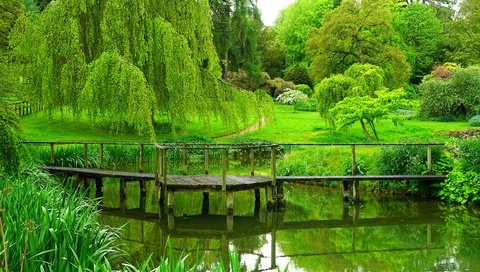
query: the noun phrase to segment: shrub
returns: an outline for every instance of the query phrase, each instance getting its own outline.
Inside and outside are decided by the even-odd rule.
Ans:
[[[297,90],[301,91],[309,97],[311,97],[313,95],[313,91],[312,88],[305,84],[300,84],[295,86],[295,90]]]
[[[295,90],[290,90],[280,95],[276,98],[277,101],[282,104],[291,105],[295,103],[295,102],[299,100],[304,100],[309,98],[303,93],[303,92]]]
[[[476,115],[472,117],[471,117],[468,122],[469,125],[473,127],[480,127],[480,115]]]
[[[362,156],[357,156],[356,161],[356,175],[367,175],[367,174],[369,170],[369,166],[366,161],[366,160],[367,159]],[[352,175],[352,159],[353,158],[349,157],[342,161],[342,165],[343,173],[345,176]]]
[[[427,150],[425,146],[415,145],[398,145],[394,146],[382,148],[377,160],[377,167],[380,174],[387,175],[418,175],[428,173],[427,158]],[[423,181],[412,181],[394,182],[386,181],[377,183],[378,190],[383,191],[390,191],[401,194],[406,193],[411,194],[432,195],[435,188],[430,184]],[[445,160],[450,160],[445,155],[441,147],[435,146],[432,149],[432,161],[435,162],[432,166],[435,173],[440,173],[450,170],[445,168]]]
[[[277,97],[281,94],[287,91],[295,88],[295,84],[294,83],[290,81],[286,81],[281,78],[273,78],[275,79],[271,80],[268,81],[270,92],[273,97]]]
[[[302,66],[297,66],[293,68],[290,68],[285,74],[285,80],[290,81],[291,81],[295,84],[303,84],[308,85],[311,89],[313,86],[313,82],[310,76],[306,67]]]
[[[480,105],[480,68],[473,67],[469,67],[464,69],[458,69],[450,78],[444,79],[435,78],[425,81],[419,86],[422,96],[420,106],[420,111],[422,115],[429,117],[456,116],[460,115],[462,116],[474,114]]]
[[[317,111],[317,106],[318,108],[317,101],[316,99],[309,98],[311,99],[303,99],[297,100],[294,104],[294,110],[302,111],[306,111],[313,112]]]

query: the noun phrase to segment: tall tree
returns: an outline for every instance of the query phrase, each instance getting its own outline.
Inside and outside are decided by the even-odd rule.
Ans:
[[[176,126],[183,127],[189,119],[200,118],[207,127],[211,117],[218,117],[232,125],[249,118],[247,112],[257,112],[258,105],[254,103],[255,97],[229,87],[220,81],[221,71],[218,58],[212,39],[209,1],[128,0],[85,1],[58,0],[38,16],[26,19],[23,25],[18,26],[15,40],[17,45],[15,50],[18,60],[28,64],[31,87],[50,113],[60,111],[78,116],[87,112],[93,120],[99,121],[100,125],[116,130],[132,129],[140,133],[149,133],[153,131],[151,114],[157,112],[165,116]],[[237,102],[244,108],[234,106]],[[152,93],[155,103],[151,103]]]
[[[404,53],[394,44],[394,31],[391,23],[392,18],[388,4],[381,0],[365,0],[361,1],[349,0],[344,0],[340,6],[326,15],[320,29],[313,30],[308,41],[309,53],[314,56],[312,66],[314,75],[318,81],[333,74],[342,73],[354,63],[370,63],[382,67],[385,72],[386,86],[392,88],[401,87],[409,76],[409,68]]]
[[[264,71],[269,74],[271,78],[283,77],[283,71],[285,68],[285,55],[277,40],[277,35],[274,28],[267,27],[263,29],[258,41],[258,49],[261,54],[261,61],[263,65]]]
[[[275,30],[278,34],[277,38],[286,55],[287,66],[297,66],[301,64],[309,66],[311,60],[306,51],[306,45],[310,30],[313,28],[319,28],[322,24],[323,16],[332,9],[333,5],[332,0],[296,0],[295,2],[282,11],[276,22]]]
[[[397,32],[402,38],[406,46],[405,51],[407,58],[412,69],[412,75],[411,79],[413,83],[419,83],[424,75],[428,74],[434,65],[440,61],[441,54],[440,47],[445,37],[443,27],[440,20],[436,18],[434,11],[429,6],[416,3],[414,3],[401,10],[394,20],[394,25]]]
[[[461,4],[459,12],[450,27],[449,43],[453,51],[450,56],[454,60],[466,66],[480,63],[480,50],[479,52],[480,44],[480,0],[464,0]]]
[[[0,4],[0,53],[5,52],[8,46],[9,36],[12,29],[18,17],[23,10],[23,6],[22,1],[18,0],[9,0],[7,1],[1,1]]]
[[[231,46],[230,38],[231,40],[231,17],[232,9],[230,0],[210,0],[209,3],[212,14],[212,30],[214,39],[214,43],[219,57],[221,61],[222,71],[222,76],[225,80],[228,75],[229,49]]]

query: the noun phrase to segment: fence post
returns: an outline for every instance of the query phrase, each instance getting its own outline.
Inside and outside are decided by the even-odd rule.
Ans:
[[[427,147],[427,161],[428,173],[431,174],[432,174],[433,170],[432,163],[432,147],[433,146],[429,145]]]
[[[88,168],[88,144],[86,143],[84,143],[84,168]]]
[[[205,174],[208,175],[209,175],[209,151],[208,147],[205,147],[204,152],[204,160]]]
[[[250,175],[253,176],[254,176],[254,148],[249,148],[249,153],[250,169]]]
[[[167,187],[167,181],[168,183],[167,176],[167,150],[165,146],[163,146],[161,150],[162,152],[161,157],[162,155],[162,174],[163,184],[161,192],[160,201],[162,204],[165,203],[165,195]]]
[[[159,154],[159,148],[155,143],[154,148],[154,164],[155,182],[156,186],[158,186],[160,185],[159,174],[159,169],[160,169],[159,165],[160,161]]]
[[[182,156],[183,162],[183,166],[182,164],[183,171],[183,175],[187,175],[188,173],[188,150],[186,145],[182,146],[184,147],[183,152],[183,158]]]
[[[276,185],[276,145],[273,145],[271,148],[271,171],[272,181],[271,185],[274,186]]]
[[[356,145],[354,144],[351,145],[352,153],[352,164],[351,173],[352,175],[356,175]]]
[[[103,169],[104,167],[104,144],[102,143],[100,143],[100,168]]]
[[[227,150],[226,148],[222,148],[222,153],[221,157],[222,161],[222,191],[226,191],[226,184],[227,166]]]
[[[50,144],[50,161],[52,166],[55,166],[55,162],[54,149],[54,144],[52,141]]]
[[[140,144],[140,171],[142,174],[144,171],[144,145],[142,144]]]

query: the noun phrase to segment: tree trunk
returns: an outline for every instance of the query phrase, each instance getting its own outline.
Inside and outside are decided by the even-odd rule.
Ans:
[[[365,135],[366,136],[368,141],[371,142],[371,136],[366,128],[365,124],[363,120],[364,119],[360,119],[361,127],[362,125],[362,130]]]
[[[376,130],[375,125],[373,121],[374,120],[367,120],[372,130],[373,131],[377,142],[379,142],[379,138]]]

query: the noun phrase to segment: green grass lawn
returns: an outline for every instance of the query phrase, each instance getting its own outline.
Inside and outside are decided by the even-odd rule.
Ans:
[[[83,118],[76,120],[70,117],[63,117],[56,115],[50,119],[42,113],[36,113],[21,118],[21,126],[26,141],[94,141],[117,142],[150,142],[149,137],[144,136],[140,136],[134,133],[128,133],[118,134],[92,125],[87,118]],[[241,128],[226,127],[221,120],[212,120],[210,123],[210,131],[208,131],[200,120],[194,120],[189,122],[185,130],[177,134],[167,133],[159,127],[155,127],[156,133],[156,139],[158,142],[184,135],[196,135],[209,137],[213,138],[234,132],[241,129],[243,127],[247,127],[256,123],[256,119],[252,117],[247,124],[241,124]]]
[[[275,105],[276,118],[257,131],[235,138],[237,140],[247,138],[284,143],[292,142],[317,143],[362,143],[366,141],[359,124],[355,124],[348,130],[332,131],[316,112],[310,112],[294,111],[293,106]],[[116,134],[91,125],[87,119],[74,120],[68,117],[55,116],[51,119],[46,118],[41,112],[21,118],[21,124],[26,141],[109,141],[118,142],[149,142],[148,137],[143,137],[132,133]],[[444,131],[469,128],[467,122],[443,122],[408,120],[401,126],[394,126],[390,120],[381,120],[376,124],[381,142],[400,142],[404,140],[422,142],[443,141],[447,138],[438,133]],[[201,121],[196,120],[188,123],[185,131],[175,135],[164,133],[157,127],[156,140],[163,141],[169,138],[185,135],[201,135],[209,137],[215,137],[231,133],[239,129],[225,127],[221,121],[211,121],[211,132],[206,131]],[[256,123],[253,117],[245,127]],[[235,139],[226,139],[222,142],[231,142]]]
[[[295,142],[314,143],[362,143],[367,141],[361,129],[360,124],[355,124],[348,130],[337,131],[331,130],[328,126],[321,118],[317,112],[307,112],[295,111],[292,106],[280,105],[276,105],[276,120],[272,121],[264,127],[259,130],[242,137],[244,137],[283,143]],[[403,125],[396,126],[389,120],[380,120],[377,124],[377,128],[379,136],[381,142],[400,142],[404,140],[424,142],[440,141],[444,141],[447,137],[440,135],[439,132],[453,130],[469,128],[467,122],[442,122],[411,120],[406,120]]]

